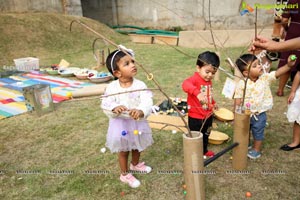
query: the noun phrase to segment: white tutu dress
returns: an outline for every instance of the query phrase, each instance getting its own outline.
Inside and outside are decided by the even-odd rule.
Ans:
[[[298,87],[295,94],[294,100],[288,105],[287,116],[289,122],[294,122],[296,121],[299,125],[300,123],[300,87]]]
[[[133,84],[128,88],[122,88],[119,83],[119,80],[115,80],[109,84],[104,95],[117,94],[113,96],[103,97],[101,106],[104,112],[109,118],[109,124],[106,141],[106,145],[110,150],[112,152],[118,152],[125,151],[125,152],[133,150],[143,151],[144,150],[153,143],[152,132],[146,120],[147,116],[151,114],[151,107],[153,106],[152,93],[150,90],[143,90],[147,88],[144,82],[134,79]],[[128,114],[124,113],[117,116],[117,115],[111,112],[116,107],[122,105],[130,109],[137,109],[142,110],[144,114],[144,118],[139,120],[135,120],[131,118]],[[123,92],[133,91],[134,90],[142,90],[144,91],[138,91],[126,93]]]

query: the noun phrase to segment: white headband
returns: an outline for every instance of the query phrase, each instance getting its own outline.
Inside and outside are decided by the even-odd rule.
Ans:
[[[113,55],[111,61],[111,69],[113,74],[114,71],[113,66],[113,62],[116,55],[116,54],[120,52],[120,50],[117,50]]]
[[[112,73],[114,72],[113,67],[113,62],[116,55],[117,54],[122,51],[126,51],[128,53],[134,58],[134,51],[132,49],[128,49],[124,46],[122,45],[118,45],[119,50],[116,51],[113,55],[111,61],[111,67]]]

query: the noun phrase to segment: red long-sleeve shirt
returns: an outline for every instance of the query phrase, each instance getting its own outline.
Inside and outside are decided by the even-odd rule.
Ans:
[[[183,81],[182,86],[183,91],[187,93],[188,115],[193,118],[201,119],[205,119],[209,115],[210,115],[214,106],[215,102],[212,96],[212,82],[210,81],[206,81],[198,74],[200,73],[195,72],[193,76],[190,77]],[[201,104],[197,97],[198,93],[203,93],[206,98],[208,103],[203,105],[204,104]]]

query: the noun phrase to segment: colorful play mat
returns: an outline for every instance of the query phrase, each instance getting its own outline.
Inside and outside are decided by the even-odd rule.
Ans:
[[[11,76],[7,78],[0,78],[0,120],[9,117],[13,116],[27,112],[27,108],[25,104],[25,100],[22,92],[22,88],[30,86],[37,84],[47,84],[51,87],[52,98],[54,103],[58,103],[69,99],[68,94],[73,91],[84,88],[86,86],[94,85],[90,83],[73,80],[37,73],[27,73],[21,75]]]

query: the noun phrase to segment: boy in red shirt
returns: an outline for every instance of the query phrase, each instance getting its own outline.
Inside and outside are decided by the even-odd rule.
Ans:
[[[200,128],[203,135],[203,155],[210,157],[214,156],[214,153],[212,151],[208,151],[208,139],[213,119],[213,109],[216,108],[216,103],[213,98],[212,93],[212,80],[214,76],[217,71],[220,64],[220,60],[217,54],[213,52],[207,51],[199,54],[196,64],[196,71],[193,76],[190,77],[183,81],[182,86],[183,91],[187,93],[188,115],[188,126],[191,131],[200,131]]]

